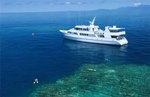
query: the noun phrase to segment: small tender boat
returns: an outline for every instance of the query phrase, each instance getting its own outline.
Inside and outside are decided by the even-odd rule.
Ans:
[[[78,25],[73,28],[72,28],[68,30],[61,30],[59,31],[63,33],[64,38],[72,40],[84,42],[95,43],[102,44],[117,45],[124,45],[128,43],[127,39],[122,35],[125,35],[126,33],[124,28],[119,28],[115,26],[107,26],[106,25],[105,30],[100,29],[99,26],[95,25],[94,24],[95,20],[95,16],[94,18],[91,22],[90,20],[90,25]]]

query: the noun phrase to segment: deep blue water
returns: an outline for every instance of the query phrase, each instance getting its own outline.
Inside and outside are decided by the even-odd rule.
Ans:
[[[126,37],[130,43],[126,46],[121,47],[117,46],[113,46],[93,44],[71,41],[64,39],[58,29],[67,29],[73,27],[77,24],[88,24],[88,21],[92,19],[94,16],[85,14],[57,13],[14,13],[12,14],[1,14],[0,18],[1,26],[0,32],[1,40],[0,39],[1,45],[1,61],[0,59],[1,75],[1,97],[20,97],[24,95],[26,97],[34,88],[33,82],[34,78],[39,78],[40,84],[54,82],[58,79],[71,74],[80,66],[83,64],[98,64],[102,63],[109,64],[137,64],[141,65],[143,64],[150,65],[150,19],[149,15],[130,15],[126,16],[120,15],[109,15],[109,14],[105,16],[100,14],[97,17],[95,24],[99,25],[103,30],[105,26],[110,25],[110,26],[114,24],[120,27],[125,27],[127,32]],[[31,33],[35,33],[34,37]]]

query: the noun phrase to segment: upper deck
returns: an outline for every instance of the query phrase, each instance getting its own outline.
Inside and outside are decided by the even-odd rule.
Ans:
[[[115,26],[111,26],[113,27],[108,26],[108,30],[111,32],[120,32],[125,31],[125,28],[118,28]]]
[[[116,36],[127,34],[125,32],[125,28],[118,28],[115,26],[109,27],[111,26],[107,26],[106,28],[105,26],[105,31],[110,32],[111,35]]]
[[[88,25],[90,26],[84,25],[78,25],[74,27],[73,30],[80,31],[92,31],[95,32],[93,31],[98,31],[99,27],[100,26],[94,26]]]

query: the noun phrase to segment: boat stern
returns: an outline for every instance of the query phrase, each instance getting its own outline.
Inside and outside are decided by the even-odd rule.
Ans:
[[[120,46],[128,44],[128,41],[125,37],[117,42],[119,42],[119,45],[122,45]]]

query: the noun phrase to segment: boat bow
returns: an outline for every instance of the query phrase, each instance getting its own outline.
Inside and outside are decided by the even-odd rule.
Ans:
[[[67,33],[69,31],[65,30],[58,30],[63,33]]]

